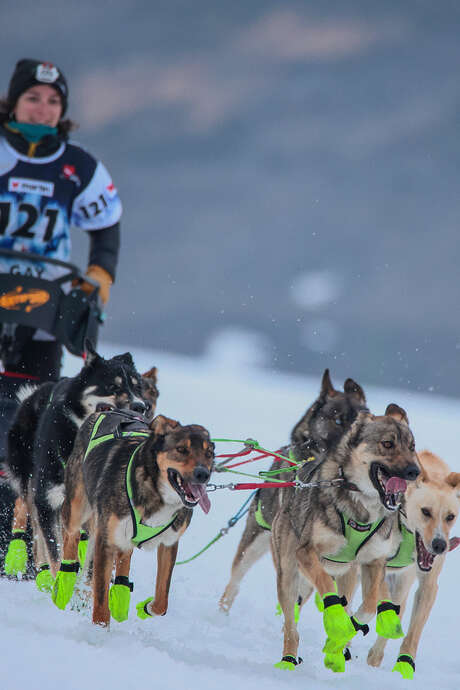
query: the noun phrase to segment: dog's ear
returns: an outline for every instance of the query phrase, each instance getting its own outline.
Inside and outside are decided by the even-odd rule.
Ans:
[[[134,362],[132,356],[130,352],[125,352],[125,353],[117,355],[114,356],[113,359],[122,363],[123,364],[134,367]]]
[[[344,384],[344,392],[349,395],[353,395],[357,397],[362,403],[366,403],[366,398],[363,390],[360,385],[350,378],[348,378]]]
[[[155,385],[157,382],[157,367],[154,366],[148,371],[143,374],[142,373],[142,378],[145,378],[150,379]]]
[[[406,411],[402,408],[396,404],[392,403],[387,406],[385,412],[385,416],[389,416],[393,418],[397,421],[404,424],[409,425],[409,420]]]
[[[96,352],[90,339],[86,338],[84,343],[85,349],[85,366],[89,366],[101,356]]]
[[[334,396],[338,393],[334,388],[332,383],[330,377],[329,369],[325,369],[322,379],[321,386],[320,397]]]
[[[452,472],[447,476],[446,481],[446,483],[453,488],[456,489],[457,496],[460,497],[460,473],[456,472]]]
[[[165,435],[180,426],[180,423],[177,421],[166,417],[162,415],[157,415],[150,424],[150,429],[157,435]]]
[[[421,469],[421,471],[415,482],[415,483],[418,487],[421,483],[430,481],[429,480],[429,476],[422,462],[418,453],[416,453],[417,460],[419,465]]]

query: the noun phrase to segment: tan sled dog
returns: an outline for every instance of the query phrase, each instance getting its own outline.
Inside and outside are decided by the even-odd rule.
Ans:
[[[458,542],[457,538],[450,540],[450,531],[456,521],[460,508],[460,473],[454,472],[438,457],[429,451],[421,451],[419,455],[422,472],[414,484],[409,485],[406,493],[403,509],[402,525],[410,530],[405,537],[409,543],[409,557],[412,556],[413,564],[401,568],[387,567],[387,577],[390,581],[390,588],[393,601],[401,606],[400,617],[404,611],[409,591],[417,576],[418,587],[414,600],[409,629],[401,645],[396,665],[393,670],[399,671],[404,678],[412,678],[415,668],[415,659],[420,638],[436,597],[438,586],[438,577],[444,565],[448,551],[456,546]],[[373,666],[379,666],[383,658],[386,640],[380,636],[368,653],[368,663]]]
[[[291,668],[298,663],[297,655],[299,638],[294,617],[294,607],[300,591],[315,588],[324,602],[324,625],[328,639],[325,652],[338,655],[360,626],[369,622],[374,616],[384,583],[385,561],[397,551],[401,538],[397,523],[397,511],[407,486],[405,481],[414,481],[420,472],[413,439],[405,410],[391,403],[382,417],[361,412],[334,452],[327,455],[312,475],[307,463],[299,472],[298,479],[307,486],[286,492],[272,527],[272,550],[277,576],[278,597],[284,616],[284,637],[283,656],[278,668]],[[355,562],[361,564],[363,601],[354,619],[349,617],[345,609],[346,602],[337,596],[333,576],[344,574]],[[366,533],[360,544],[351,554],[346,536],[348,529]],[[313,480],[316,486],[308,486]]]

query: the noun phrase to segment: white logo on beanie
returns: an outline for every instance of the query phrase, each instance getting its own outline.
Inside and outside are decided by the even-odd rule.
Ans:
[[[49,63],[42,63],[37,66],[35,76],[37,81],[48,83],[53,83],[57,80],[59,76],[59,72],[57,68],[53,64]]]

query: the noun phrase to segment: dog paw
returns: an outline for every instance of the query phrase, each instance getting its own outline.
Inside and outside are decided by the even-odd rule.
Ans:
[[[336,653],[340,650],[356,635],[356,631],[350,617],[345,610],[346,600],[337,596],[336,594],[328,594],[323,597],[324,606],[323,619],[324,628],[328,639],[326,643],[324,651],[327,653]]]
[[[85,563],[88,545],[88,536],[85,532],[80,535],[80,540],[78,546],[78,559],[82,569]]]
[[[400,655],[395,665],[392,670],[394,672],[399,672],[404,679],[413,679],[415,670],[415,664],[412,657],[408,655]]]
[[[39,570],[36,576],[35,581],[36,586],[39,591],[47,593],[51,593],[53,589],[54,583],[55,581],[49,569],[49,565],[42,565]]]
[[[404,635],[398,614],[400,607],[389,601],[381,601],[377,607],[376,628],[377,635],[387,639],[397,639],[405,636]]]
[[[113,584],[109,591],[109,609],[112,616],[117,622],[122,622],[128,619],[131,591],[130,585],[120,584]]]
[[[345,672],[345,664],[346,660],[343,652],[342,651],[335,653],[326,653],[324,657],[324,666],[335,673],[341,673]]]
[[[283,670],[294,670],[296,666],[302,663],[302,659],[300,656],[297,660],[295,656],[287,655],[282,658],[282,660],[274,665],[275,668]]]
[[[4,568],[6,575],[11,576],[16,576],[20,573],[25,573],[27,569],[27,551],[25,541],[21,538],[13,538],[10,542],[5,559]]]
[[[150,604],[154,601],[154,597],[150,597],[145,600],[136,604],[137,615],[141,620],[145,620],[153,616],[148,609]]]
[[[76,561],[63,561],[55,579],[52,592],[52,601],[59,609],[64,610],[72,597],[76,581],[79,568],[79,563]]]

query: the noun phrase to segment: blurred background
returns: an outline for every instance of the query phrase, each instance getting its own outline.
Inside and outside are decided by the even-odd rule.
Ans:
[[[73,137],[104,162],[112,174],[124,203],[122,255],[102,337],[103,341],[226,360],[230,367],[249,362],[276,371],[317,375],[330,366],[334,379],[350,376],[365,383],[459,396],[460,64],[460,4],[454,0],[360,0],[218,2],[209,0],[65,0],[0,0],[0,89],[4,94],[16,60],[28,56],[58,63],[70,84],[70,116],[81,125]],[[87,238],[74,231],[75,261],[86,266]]]

